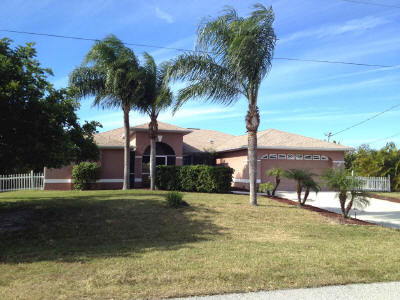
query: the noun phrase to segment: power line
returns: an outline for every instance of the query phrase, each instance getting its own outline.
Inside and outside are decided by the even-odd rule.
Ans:
[[[287,57],[274,57],[273,60],[279,60],[296,61],[318,63],[337,64],[359,66],[371,67],[388,68],[392,68],[397,66],[395,65],[390,65],[372,64],[351,62],[341,61],[323,60],[311,59],[291,58]],[[78,40],[89,41],[97,42],[100,41],[99,39],[83,37],[60,35],[45,33],[29,32],[4,29],[0,29],[0,31],[4,32],[42,36],[58,38]],[[137,43],[131,43],[123,42],[124,45],[131,46],[142,47],[162,49],[172,50],[184,52],[196,52],[192,50],[181,48],[170,47],[154,45],[145,44]]]
[[[331,134],[330,133],[330,137],[334,136],[338,134],[342,133],[355,127],[365,123],[381,115],[394,109],[395,108],[400,106],[400,103],[389,108],[388,109],[377,114],[364,120],[346,128],[335,133]]]
[[[374,140],[372,142],[366,143],[369,144],[373,144],[378,142],[387,140],[395,137],[400,136],[400,132],[398,133],[397,133],[391,136],[385,138]]]
[[[388,4],[384,4],[373,2],[366,1],[350,0],[341,0],[343,1],[352,3],[368,5],[375,6],[387,7],[392,8],[396,8],[400,9],[400,6],[392,5]]]
[[[306,59],[292,58],[280,57],[276,57],[273,59],[280,60],[299,61],[308,62],[321,63],[338,64],[353,65],[360,66],[377,67],[384,68],[388,68],[397,67],[395,66],[383,65],[377,64],[373,64],[357,63],[353,62],[335,61],[326,60]]]

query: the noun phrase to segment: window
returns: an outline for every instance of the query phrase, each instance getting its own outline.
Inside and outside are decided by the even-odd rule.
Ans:
[[[312,155],[304,155],[304,160],[312,160]]]
[[[269,160],[270,159],[276,160],[277,158],[277,154],[270,154],[269,156]]]
[[[265,155],[260,159],[268,159],[268,154],[267,154]]]
[[[313,160],[320,160],[321,159],[320,155],[313,155]]]
[[[301,154],[296,154],[296,160],[303,160],[303,155]]]
[[[286,160],[286,154],[278,154],[278,159],[281,160]]]
[[[328,157],[326,156],[321,156],[321,160],[326,161],[328,161]]]
[[[287,159],[290,160],[294,160],[295,159],[295,155],[293,154],[287,154]]]

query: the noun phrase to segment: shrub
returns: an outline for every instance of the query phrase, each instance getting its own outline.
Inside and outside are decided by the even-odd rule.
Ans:
[[[230,192],[231,188],[233,169],[225,166],[192,165],[188,166],[157,166],[156,179],[156,185],[158,189],[167,190],[176,190],[194,192],[225,193]]]
[[[72,177],[74,185],[74,189],[79,190],[86,190],[91,189],[92,185],[96,182],[97,179],[99,179],[100,171],[101,166],[96,163],[92,162],[81,162],[73,167],[72,173]]]
[[[166,199],[168,206],[176,208],[182,205],[183,201],[183,194],[180,193],[176,191],[171,191],[173,192],[168,192],[165,199]]]
[[[270,182],[266,182],[262,184],[259,184],[259,192],[263,193],[267,193],[268,196],[274,195],[273,193],[272,195],[272,190],[273,192],[275,186]]]

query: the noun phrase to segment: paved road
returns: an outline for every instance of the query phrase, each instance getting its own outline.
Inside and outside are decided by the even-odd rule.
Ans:
[[[353,218],[356,214],[356,218],[388,227],[400,229],[400,203],[396,203],[378,199],[368,198],[370,201],[370,205],[362,210],[356,210],[352,209],[350,214]],[[338,199],[336,197],[336,193],[330,192],[321,192],[316,195],[314,193],[310,193],[309,199],[307,200],[307,204],[311,205],[330,211],[341,213]],[[278,192],[277,195],[284,198],[296,201],[297,197],[296,192]]]
[[[286,300],[296,300],[315,299],[322,300],[345,299],[363,300],[380,299],[391,300],[400,299],[400,282],[391,282],[387,283],[357,284],[338,286],[332,286],[317,288],[311,288],[287,290],[282,290],[261,292],[240,294],[232,294],[197,297],[185,298],[183,299],[204,300],[225,300],[248,299],[263,299]]]

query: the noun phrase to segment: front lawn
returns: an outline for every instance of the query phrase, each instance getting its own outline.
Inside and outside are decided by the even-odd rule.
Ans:
[[[4,193],[0,194],[0,299],[115,299],[152,298],[318,286],[336,284],[400,280],[400,231],[374,226],[341,225],[316,213],[264,198],[259,198],[260,207],[250,207],[247,196],[185,193],[185,200],[192,206],[178,209],[167,208],[163,200],[164,192],[153,192],[142,190],[129,191],[49,192],[44,191]]]
[[[371,193],[382,197],[391,197],[389,198],[399,199],[400,201],[400,192],[375,192]]]

